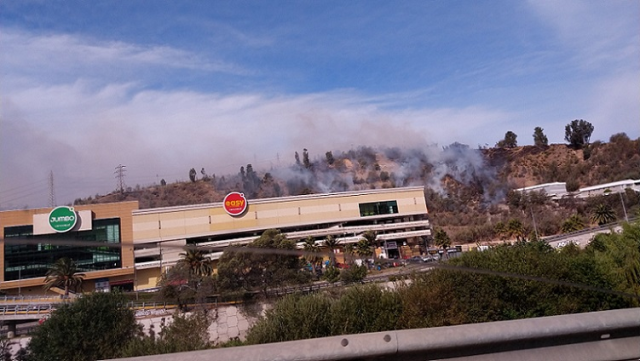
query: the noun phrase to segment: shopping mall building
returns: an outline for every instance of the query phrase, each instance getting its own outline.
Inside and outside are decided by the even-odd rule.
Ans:
[[[426,240],[431,236],[431,230],[423,187],[408,187],[261,199],[246,199],[241,193],[230,193],[223,202],[139,210],[137,202],[127,202],[0,212],[0,252],[3,262],[0,272],[0,291],[9,294],[40,295],[44,293],[42,286],[49,266],[63,256],[74,260],[85,275],[83,291],[106,291],[115,287],[127,290],[141,290],[154,288],[162,272],[176,263],[187,245],[205,246],[209,257],[215,261],[229,245],[248,244],[269,228],[280,229],[290,239],[300,242],[311,235],[320,246],[327,235],[333,235],[343,245],[358,242],[365,231],[375,231],[382,245],[376,252],[383,257],[406,257],[424,250]]]

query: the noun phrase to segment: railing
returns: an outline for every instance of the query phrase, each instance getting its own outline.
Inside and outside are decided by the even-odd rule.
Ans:
[[[283,361],[304,360],[308,361],[349,360],[429,360],[444,359],[467,360],[580,360],[628,360],[640,358],[640,308],[627,309],[517,320],[455,326],[349,335],[258,345],[216,349],[134,358],[138,361],[155,360],[161,361],[188,360],[196,361],[215,360],[250,360],[257,361],[278,360]],[[120,360],[125,361],[134,359],[126,358]]]
[[[600,226],[590,228],[568,233],[546,237],[540,238],[545,242],[552,242],[564,239],[569,238],[575,237],[592,233],[609,231],[611,229],[615,227],[621,226],[623,223],[627,223],[627,221],[618,221],[614,222]],[[636,217],[628,219],[628,224],[639,220],[640,218]]]
[[[48,304],[24,304],[4,305],[0,305],[0,320],[19,320],[38,319],[49,315],[59,304],[55,303],[50,303]]]
[[[19,296],[0,296],[0,305],[4,303],[9,303],[13,304],[22,303],[28,304],[45,303],[55,303],[67,301],[59,296],[27,296],[21,295]]]

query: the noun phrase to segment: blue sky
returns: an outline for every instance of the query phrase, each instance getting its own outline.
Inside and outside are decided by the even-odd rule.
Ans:
[[[58,204],[116,188],[113,172],[118,163],[127,165],[126,184],[132,186],[187,179],[190,167],[218,174],[234,173],[247,162],[262,170],[292,163],[294,151],[308,148],[313,158],[359,145],[421,147],[458,141],[474,147],[495,144],[509,130],[517,133],[519,145],[532,144],[533,127],[542,126],[552,143],[564,143],[564,126],[574,119],[585,119],[596,126],[592,139],[606,140],[614,133],[625,132],[634,139],[640,135],[640,1],[541,1],[439,1],[2,1],[0,5],[0,209],[48,205],[48,173],[53,170]]]

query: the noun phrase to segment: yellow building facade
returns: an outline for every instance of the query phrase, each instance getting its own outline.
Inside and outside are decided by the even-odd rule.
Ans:
[[[332,235],[343,245],[359,241],[365,231],[375,231],[383,245],[381,249],[384,257],[404,257],[408,246],[422,245],[431,234],[423,187],[381,189],[263,199],[247,200],[247,209],[239,216],[230,215],[225,209],[223,202],[217,203],[139,210],[133,211],[133,231],[136,265],[136,289],[154,288],[163,269],[170,267],[178,261],[185,245],[205,246],[211,259],[217,260],[227,246],[248,244],[268,229],[275,228],[286,234],[288,238],[299,242],[310,236],[320,245],[328,235]]]
[[[3,261],[0,270],[0,290],[6,294],[39,295],[45,294],[43,287],[46,271],[58,258],[67,257],[73,259],[84,274],[83,291],[104,290],[117,286],[127,289],[133,289],[134,273],[133,221],[132,212],[138,208],[138,201],[117,203],[6,211],[0,212],[0,257]],[[61,229],[51,219],[67,221]]]
[[[300,242],[311,236],[320,245],[331,234],[343,245],[358,242],[365,231],[375,231],[381,246],[377,254],[389,258],[407,257],[409,252],[424,246],[431,233],[423,187],[407,187],[260,199],[246,199],[239,193],[234,194],[235,200],[214,203],[138,210],[138,202],[129,202],[76,206],[72,210],[49,208],[0,212],[0,256],[3,261],[0,271],[0,291],[8,294],[43,295],[44,273],[57,258],[68,257],[76,262],[80,271],[86,274],[83,291],[101,290],[105,291],[117,287],[127,290],[145,290],[155,288],[162,272],[176,263],[187,245],[204,246],[208,257],[216,261],[227,246],[249,244],[268,229],[278,229],[290,239]],[[55,229],[55,222],[63,222],[77,217],[77,223],[68,229]],[[64,246],[65,241],[76,241],[73,245]],[[232,209],[235,204],[243,205],[241,209]]]

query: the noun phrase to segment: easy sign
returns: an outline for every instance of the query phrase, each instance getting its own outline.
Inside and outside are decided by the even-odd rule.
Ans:
[[[223,208],[229,215],[233,216],[237,216],[241,215],[246,211],[247,207],[247,201],[243,193],[233,192],[226,195],[223,201]]]
[[[49,215],[49,224],[53,230],[60,233],[69,231],[74,228],[77,222],[77,215],[72,207],[61,206],[53,209]]]

